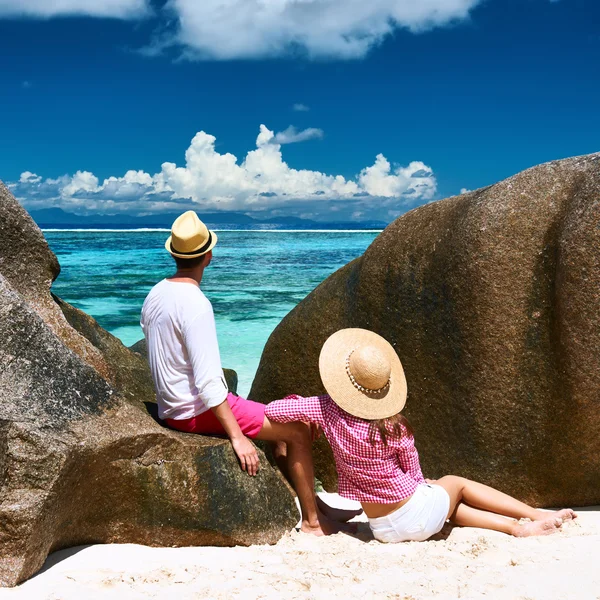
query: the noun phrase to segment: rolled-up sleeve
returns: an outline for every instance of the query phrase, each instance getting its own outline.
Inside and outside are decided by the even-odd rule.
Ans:
[[[228,393],[228,389],[222,369],[214,319],[212,308],[208,308],[207,313],[201,313],[188,323],[183,331],[184,341],[193,370],[194,381],[200,399],[208,409],[216,407],[226,399]]]
[[[270,420],[281,423],[286,423],[296,421],[309,422],[324,426],[323,405],[323,397],[304,397],[296,395],[290,395],[281,400],[277,400],[267,404],[265,411],[265,416]]]

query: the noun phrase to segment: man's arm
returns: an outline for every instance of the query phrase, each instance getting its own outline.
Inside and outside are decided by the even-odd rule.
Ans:
[[[192,365],[195,383],[200,398],[207,408],[211,409],[223,427],[230,439],[234,450],[240,461],[242,469],[247,471],[251,475],[255,475],[258,468],[258,455],[254,446],[243,434],[226,400],[228,391],[223,375],[214,319],[211,308],[205,313],[198,314],[187,326],[184,332],[184,342]]]
[[[254,476],[258,472],[259,460],[256,449],[250,440],[243,434],[235,417],[232,412],[228,403],[225,401],[215,407],[211,408],[212,412],[219,421],[223,427],[231,441],[234,450],[240,461],[242,469],[247,471],[249,475]]]

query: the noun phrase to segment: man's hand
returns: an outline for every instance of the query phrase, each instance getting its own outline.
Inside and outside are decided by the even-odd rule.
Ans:
[[[242,470],[245,470],[249,475],[254,476],[257,474],[259,465],[259,458],[255,447],[247,437],[242,435],[243,436],[230,439],[234,450],[240,461]]]
[[[239,425],[226,399],[221,404],[211,408],[215,416],[220,422],[231,441],[234,450],[240,461],[242,470],[246,471],[249,475],[254,476],[258,472],[259,461],[256,449],[247,437],[243,434]]]

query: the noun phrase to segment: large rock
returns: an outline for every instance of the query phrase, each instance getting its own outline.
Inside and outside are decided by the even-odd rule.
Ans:
[[[17,292],[37,311],[51,329],[58,335],[65,345],[107,377],[109,372],[103,358],[96,348],[67,323],[60,309],[53,301],[49,291],[50,286],[60,272],[60,267],[57,259],[50,249],[42,233],[23,207],[19,204],[0,180],[0,272]]]
[[[362,256],[328,278],[284,319],[267,342],[250,396],[265,402],[289,393],[316,394],[324,392],[318,374],[318,352],[328,336],[342,327],[363,327],[381,334],[393,344],[406,369],[409,393],[406,414],[414,427],[424,473],[432,479],[450,473],[480,480],[534,504],[552,506],[600,504],[600,153],[541,165],[487,188],[424,206],[394,221],[371,245]],[[317,474],[331,489],[336,483],[333,461],[324,442],[315,450]]]
[[[3,187],[0,194],[0,421],[0,586],[13,586],[39,570],[49,552],[78,544],[114,542],[169,546],[274,543],[298,521],[292,491],[278,472],[271,468],[262,453],[262,468],[254,479],[242,472],[228,440],[173,432],[153,419],[154,391],[146,361],[99,327],[92,318],[50,294],[49,287],[58,270],[58,263],[35,226]],[[26,259],[15,250],[16,239],[26,254]],[[19,227],[20,236],[11,228]],[[70,341],[79,340],[74,348]]]

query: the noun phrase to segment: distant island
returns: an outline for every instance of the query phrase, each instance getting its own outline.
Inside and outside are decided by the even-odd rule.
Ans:
[[[59,208],[47,208],[49,209],[31,210],[30,214],[38,226],[42,229],[124,229],[157,228],[169,229],[180,213],[167,213],[139,216],[122,214],[118,215],[106,215],[98,214],[80,215],[67,212]],[[346,222],[322,222],[290,216],[269,217],[260,219],[237,212],[212,212],[200,214],[202,219],[210,228],[243,229],[279,229],[283,230],[296,229],[332,229],[336,230],[349,229],[382,229],[386,227],[387,223],[380,221]]]

